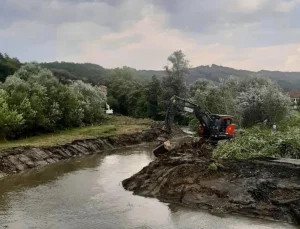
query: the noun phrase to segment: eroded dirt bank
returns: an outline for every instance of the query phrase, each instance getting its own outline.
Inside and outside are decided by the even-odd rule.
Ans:
[[[207,147],[203,148],[198,144],[195,143],[191,144],[186,144],[164,155],[152,162],[135,175],[123,181],[124,188],[142,196],[155,197],[162,201],[170,203],[175,203],[199,209],[205,209],[217,213],[230,213],[277,220],[283,221],[291,223],[300,224],[300,165],[276,162],[265,159],[241,160],[227,160],[220,162],[216,162],[211,159],[211,149]]]
[[[93,154],[99,152],[110,149],[137,144],[144,142],[150,142],[156,140],[161,132],[160,126],[155,124],[150,128],[138,133],[121,135],[110,137],[103,137],[91,139],[79,140],[73,141],[72,143],[58,146],[44,147],[19,147],[7,149],[0,152],[0,178],[5,175],[39,167],[77,156]]]

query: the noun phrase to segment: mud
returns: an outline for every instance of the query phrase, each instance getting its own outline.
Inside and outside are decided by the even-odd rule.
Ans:
[[[25,170],[37,168],[63,160],[75,157],[103,152],[106,150],[132,145],[139,144],[143,142],[148,142],[155,141],[161,133],[161,125],[153,124],[149,129],[133,134],[126,134],[117,136],[103,137],[91,139],[86,139],[76,140],[69,144],[47,147],[16,147],[0,151],[0,179],[9,174],[21,172]]]
[[[208,210],[214,213],[227,213],[236,214],[282,221],[300,225],[300,165],[288,163],[277,162],[270,159],[235,160],[215,161],[212,158],[212,150],[209,146],[192,143],[181,146],[158,158],[136,174],[122,182],[124,188],[133,192],[133,194],[150,197],[155,197],[164,202],[180,204],[189,207]]]

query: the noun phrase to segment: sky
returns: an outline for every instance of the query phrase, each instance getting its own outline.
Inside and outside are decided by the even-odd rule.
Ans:
[[[140,69],[150,69],[161,70],[167,63],[168,56],[177,50],[182,50],[192,66],[207,65],[215,64],[239,69],[258,70],[262,69],[288,71],[300,71],[300,0],[0,0],[0,52],[19,58],[23,62],[36,61],[40,62],[59,61],[67,61],[83,63],[88,62],[95,63],[107,68],[128,66]]]

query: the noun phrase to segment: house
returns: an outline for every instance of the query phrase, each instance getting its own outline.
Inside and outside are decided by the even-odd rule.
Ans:
[[[293,92],[288,92],[289,97],[290,97],[294,108],[296,109],[300,103],[300,91],[291,91]]]

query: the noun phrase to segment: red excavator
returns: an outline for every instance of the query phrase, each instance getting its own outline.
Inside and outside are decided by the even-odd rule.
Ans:
[[[174,120],[176,112],[185,111],[183,112],[193,113],[199,122],[197,131],[198,137],[199,135],[202,142],[207,142],[216,145],[219,140],[233,139],[235,130],[235,125],[233,122],[232,116],[226,115],[213,114],[209,112],[205,109],[198,105],[185,99],[181,98],[177,96],[173,96],[170,101],[166,114],[163,129],[169,137],[172,132],[172,127]],[[155,156],[159,155],[170,150],[170,144],[168,140],[164,138],[157,148],[155,148],[153,152]]]

